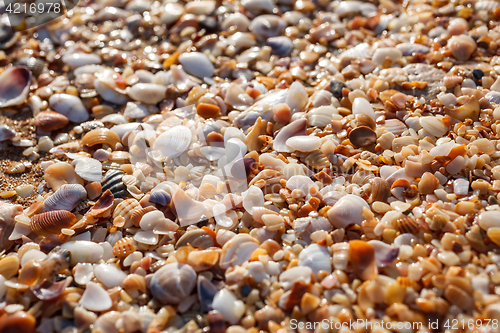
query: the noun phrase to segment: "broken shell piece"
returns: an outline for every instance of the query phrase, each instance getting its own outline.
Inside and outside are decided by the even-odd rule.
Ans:
[[[104,288],[103,288],[98,284],[93,282],[89,282],[86,284],[86,288],[79,302],[79,304],[88,310],[93,311],[105,311],[112,307],[112,301],[109,295]]]
[[[477,99],[473,95],[468,102],[461,106],[456,108],[452,108],[444,107],[445,112],[452,117],[462,121],[464,121],[469,118],[477,122],[479,116],[480,110],[480,105]]]
[[[32,74],[30,70],[23,66],[13,66],[4,71],[0,75],[0,107],[4,107],[18,105],[22,104],[27,98],[30,88]]]
[[[358,240],[353,240],[349,242],[350,248],[350,261],[353,268],[357,276],[363,280],[374,280],[378,277],[378,272],[375,257],[375,250],[374,246],[364,241]]]

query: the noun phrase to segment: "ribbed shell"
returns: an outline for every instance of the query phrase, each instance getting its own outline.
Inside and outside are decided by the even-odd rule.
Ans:
[[[130,221],[133,213],[135,209],[140,209],[141,207],[139,203],[136,199],[128,199],[124,201],[123,201],[117,205],[113,213],[113,219],[119,216],[120,216],[124,217],[126,221]]]
[[[405,233],[418,234],[420,229],[419,225],[414,219],[409,217],[405,217],[405,218],[398,219],[396,222],[398,229],[401,233]]]
[[[82,139],[82,145],[90,147],[100,144],[106,144],[111,147],[114,148],[119,141],[120,143],[120,137],[114,132],[106,128],[98,128],[87,133]]]
[[[124,172],[117,170],[109,170],[102,179],[101,184],[103,192],[109,189],[111,191],[115,198],[122,198],[126,196],[128,192],[127,193],[127,188],[122,181],[123,176],[125,176]]]
[[[186,264],[176,263],[172,263],[164,266],[155,273],[151,281],[150,287],[152,295],[162,303],[167,304],[178,304],[188,296],[190,295],[194,288],[197,280],[197,275],[193,268]]]
[[[87,197],[87,193],[85,189],[82,185],[78,184],[64,184],[52,195],[44,202],[44,212],[52,211],[57,210],[65,210],[70,211],[74,209],[80,201]]]
[[[135,251],[135,247],[133,243],[133,239],[130,237],[124,237],[116,242],[114,246],[112,251],[114,256],[119,257],[126,257]]]
[[[63,228],[69,228],[76,223],[76,219],[75,215],[68,211],[64,210],[56,210],[39,214],[32,217],[30,225],[32,231],[40,235],[46,236],[52,234],[59,234]]]

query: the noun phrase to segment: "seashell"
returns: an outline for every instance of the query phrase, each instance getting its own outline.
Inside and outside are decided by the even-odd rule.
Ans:
[[[226,269],[232,266],[240,265],[245,262],[249,260],[254,250],[259,247],[259,243],[256,239],[251,236],[247,234],[239,234],[226,242],[222,248],[222,251],[220,259],[220,266],[222,269]]]
[[[388,119],[386,120],[385,121],[384,126],[388,132],[392,133],[397,136],[402,134],[403,132],[407,130],[407,128],[405,124],[399,120],[397,119]]]
[[[86,216],[99,217],[105,217],[110,215],[110,210],[114,203],[114,197],[110,190],[106,190],[99,199],[94,205],[85,215]]]
[[[26,168],[25,164],[24,163],[16,162],[12,162],[9,167],[5,170],[5,173],[10,174],[14,174],[21,173],[25,172]]]
[[[98,265],[94,265],[94,273],[97,280],[107,289],[113,288],[119,286],[123,286],[123,282],[128,275],[120,269],[120,268],[113,264],[100,264]]]
[[[375,260],[378,267],[384,267],[389,265],[393,263],[397,258],[399,254],[399,248],[395,248],[384,242],[376,240],[372,240],[367,242],[374,247],[375,251]]]
[[[184,70],[189,74],[202,79],[206,77],[213,77],[214,73],[214,67],[212,63],[205,54],[198,52],[190,52],[188,53],[182,53],[179,57],[179,62],[183,67]]]
[[[293,43],[291,39],[285,36],[275,36],[277,37],[272,37],[267,39],[266,44],[270,47],[271,47],[273,53],[279,56],[286,56],[290,55],[293,49]]]
[[[237,299],[235,295],[232,292],[225,288],[223,288],[214,297],[212,305],[213,309],[219,312],[225,320],[234,325],[238,323],[243,315],[245,311],[245,305],[242,301]]]
[[[465,311],[471,311],[474,307],[474,303],[472,297],[466,292],[462,289],[457,286],[451,284],[446,287],[444,291],[444,297],[447,301]]]
[[[289,149],[293,151],[310,152],[319,149],[321,145],[321,140],[319,137],[311,135],[312,136],[297,136],[291,137],[286,140],[286,144]]]
[[[15,137],[16,133],[15,131],[8,126],[4,124],[1,124],[0,127],[0,142],[4,141],[9,140]]]
[[[12,313],[8,313],[4,311],[0,317],[0,331],[6,333],[22,332],[25,333],[35,333],[36,329],[36,318],[28,312],[22,311],[17,311]]]
[[[364,114],[371,117],[371,118],[375,120],[375,114],[373,108],[367,100],[363,98],[359,97],[355,98],[352,104],[352,111],[353,115]]]
[[[396,226],[401,233],[408,233],[416,235],[418,234],[420,230],[420,226],[415,219],[412,218],[407,216],[408,217],[401,218],[396,220]]]
[[[102,167],[101,163],[97,160],[92,158],[86,157],[82,157],[74,161],[75,165],[75,171],[77,175],[86,180],[92,182],[100,182],[102,179]]]
[[[459,107],[455,108],[449,108],[445,106],[444,109],[447,114],[454,118],[464,121],[469,118],[476,121],[478,119],[480,111],[480,105],[477,99],[473,95],[467,103]]]
[[[368,17],[374,14],[378,11],[377,7],[371,3],[368,3],[360,1],[348,1],[346,2],[341,2],[337,5],[335,9],[335,13],[341,18],[348,16],[353,15],[360,13],[363,17]]]
[[[63,280],[57,282],[51,283],[47,282],[43,283],[40,287],[32,290],[34,295],[40,300],[45,301],[53,300],[61,295],[69,286],[74,279],[70,276]]]
[[[82,139],[82,145],[89,147],[92,147],[96,145],[100,145],[105,144],[114,149],[116,144],[120,142],[119,136],[114,132],[106,128],[100,128],[91,131],[86,134]]]
[[[273,144],[273,149],[277,152],[288,152],[288,153],[292,152],[290,148],[286,145],[288,139],[294,136],[306,136],[307,120],[305,119],[299,119],[289,124],[281,129],[275,137]]]
[[[196,272],[199,272],[207,270],[215,266],[219,260],[220,252],[220,248],[209,248],[209,249],[194,251],[189,252],[186,263],[190,265]]]
[[[293,228],[296,235],[306,241],[310,242],[310,235],[316,231],[324,230],[327,231],[332,231],[332,226],[328,220],[324,216],[319,216],[314,218],[308,217],[302,218],[298,218],[293,221]]]
[[[101,182],[102,191],[110,190],[115,198],[122,198],[126,196],[128,192],[127,193],[127,188],[122,181],[122,179],[125,174],[124,172],[116,170],[109,170],[104,176]]]
[[[329,209],[327,214],[330,222],[334,227],[339,228],[344,228],[352,224],[356,224],[360,225],[363,220],[363,208],[371,209],[368,205],[365,200],[355,195],[349,194],[340,198],[334,206]]]
[[[90,241],[80,240],[66,242],[61,245],[61,249],[68,251],[71,255],[71,262],[74,266],[78,263],[94,263],[100,260],[104,253],[103,247],[96,243]]]
[[[457,59],[461,61],[465,61],[469,60],[476,48],[476,44],[474,40],[470,36],[466,35],[460,35],[456,36],[453,36],[448,40],[447,45],[453,56]]]
[[[375,250],[374,246],[364,241],[358,240],[351,240],[349,243],[350,251],[349,253],[350,261],[356,275],[363,281],[368,280],[376,280],[378,273],[375,257]]]
[[[142,293],[146,293],[147,291],[146,286],[146,282],[145,277],[137,274],[130,274],[126,276],[126,277],[123,281],[123,285],[124,289],[129,290],[138,290],[142,292]]]
[[[30,260],[24,265],[22,267],[19,273],[18,282],[26,285],[31,286],[35,285],[40,278],[42,274],[43,269],[42,266],[39,261],[35,260]]]
[[[432,116],[428,116],[424,117],[420,117],[420,124],[424,129],[425,130],[432,135],[438,138],[443,136],[448,130],[448,126],[445,125],[442,120],[436,117]]]
[[[311,110],[307,112],[308,125],[312,126],[324,127],[332,123],[331,122],[334,114],[339,114],[336,108],[330,105],[323,105],[325,106],[320,106]]]
[[[327,156],[319,150],[316,150],[307,155],[307,156],[303,161],[307,166],[313,169],[320,170],[330,167],[331,163]]]
[[[247,17],[243,14],[238,12],[234,13],[231,13],[226,16],[225,17],[220,26],[222,30],[227,31],[231,28],[241,32],[247,31],[250,24],[250,22]]]
[[[113,215],[113,219],[115,219],[118,217],[122,217],[127,221],[131,221],[131,217],[133,213],[136,209],[140,209],[141,207],[139,203],[136,199],[128,199],[119,203],[114,210]]]
[[[259,15],[251,21],[250,25],[250,29],[254,34],[256,36],[261,39],[266,39],[272,37],[278,36],[282,34],[287,26],[287,23],[281,17],[274,15]]]
[[[70,164],[63,162],[59,162],[51,165],[45,170],[44,174],[44,178],[52,189],[56,191],[62,186],[66,184],[79,184],[83,185],[83,182],[80,177],[77,176],[73,168]]]
[[[257,187],[253,185],[250,185],[247,191],[242,192],[243,204],[243,206],[248,213],[251,214],[254,207],[259,207],[264,205],[264,196],[261,190]]]
[[[98,182],[93,182],[86,185],[85,188],[87,192],[88,196],[89,199],[93,200],[97,198],[101,195],[102,191],[102,187],[100,183]]]
[[[75,215],[68,211],[64,210],[54,210],[36,215],[31,218],[30,226],[32,231],[38,234],[43,236],[47,236],[51,234],[59,234],[63,228],[69,228],[76,223],[76,219]]]
[[[188,264],[172,263],[164,266],[154,273],[152,280],[151,278],[150,288],[151,292],[157,300],[164,304],[178,304],[192,293],[196,283],[197,277],[196,273]]]
[[[134,100],[141,102],[145,104],[156,104],[160,102],[165,99],[166,87],[162,85],[151,83],[138,83],[128,88],[127,91],[128,96]]]
[[[30,88],[32,74],[30,70],[23,66],[14,66],[7,69],[0,74],[0,107],[14,106],[24,103],[28,95]]]
[[[159,212],[154,214],[156,214],[160,213],[161,215],[159,221],[154,221],[156,222],[160,222],[164,220],[164,214],[160,212],[156,210],[154,206],[147,206],[149,207],[142,208],[138,208],[133,211],[130,216],[130,220],[134,226],[139,226],[142,220],[145,215],[151,212]],[[154,226],[153,225],[150,229],[146,229],[142,226],[141,226],[143,229],[148,230],[153,230]]]
[[[349,132],[349,139],[355,148],[364,147],[371,145],[375,143],[377,139],[377,135],[376,134],[371,128],[363,126],[359,126]]]
[[[124,258],[133,253],[136,249],[133,243],[133,239],[130,237],[124,237],[119,240],[114,244],[113,249],[112,251],[114,256],[121,258]]]
[[[207,209],[204,204],[191,198],[179,187],[174,193],[172,197],[172,202],[177,214],[181,227],[191,224],[199,222],[202,216],[206,213]]]
[[[325,246],[321,246],[317,244],[311,244],[299,253],[298,264],[300,266],[306,266],[312,269],[312,271],[317,278],[319,271],[325,271],[330,274],[332,271],[331,259],[328,251]]]
[[[75,279],[75,282],[80,285],[85,285],[89,282],[91,281],[94,276],[94,269],[93,264],[87,263],[79,263],[74,267],[73,271],[73,275]]]
[[[462,84],[462,83],[464,79],[462,76],[456,75],[446,75],[443,77],[443,81],[447,89],[453,88],[458,85]],[[452,104],[456,104],[454,103],[442,103],[446,105]],[[454,97],[456,103],[456,96],[455,98]]]
[[[184,246],[191,246],[195,248],[206,249],[214,246],[215,245],[213,237],[206,232],[205,230],[201,229],[192,230],[188,231],[181,236],[176,243],[175,248],[178,249]]]
[[[190,145],[192,140],[192,135],[191,131],[187,126],[179,125],[171,128],[159,135],[156,140],[153,147],[154,150],[159,150],[163,156],[167,156],[173,158],[177,157],[183,153]]]
[[[74,53],[67,53],[62,56],[62,61],[66,64],[73,68],[81,67],[82,66],[99,64],[101,63],[101,59],[98,55],[94,54],[89,54],[81,52],[76,52]]]
[[[79,97],[73,95],[67,94],[55,94],[49,97],[49,102],[50,106],[54,111],[59,113],[67,117],[71,122],[80,123],[88,120],[89,116],[88,112]]]
[[[342,243],[337,243],[332,245],[333,254],[332,255],[333,264],[335,269],[344,270],[346,269],[348,263],[349,257],[349,243],[347,242],[340,242]]]
[[[213,309],[213,300],[218,291],[218,289],[206,278],[202,275],[198,275],[197,286],[197,292],[200,303],[203,309],[209,311]]]
[[[92,311],[105,311],[111,308],[113,303],[109,295],[104,288],[102,288],[99,284],[92,282],[88,282],[86,288],[80,300],[79,299],[79,304],[86,309]]]
[[[419,53],[423,54],[427,54],[429,52],[430,48],[427,46],[422,44],[414,43],[403,43],[396,45],[396,47],[399,51],[401,51],[403,56],[410,56]]]
[[[403,56],[402,51],[396,48],[388,47],[384,47],[380,48],[377,48],[374,53],[372,57],[372,61],[375,65],[380,66],[386,62],[387,58],[391,59],[391,63],[393,63],[400,59]]]
[[[160,189],[161,190],[155,190],[150,193],[149,201],[156,204],[163,206],[165,206],[169,204],[171,200],[171,198],[170,194],[165,191]]]
[[[20,265],[19,259],[15,256],[7,256],[0,260],[0,275],[2,275],[6,280],[10,279],[15,276],[18,272]]]
[[[357,184],[361,186],[370,183],[368,182],[373,183],[370,181],[376,177],[373,174],[373,173],[363,170],[359,170],[353,175],[351,179],[351,183]]]
[[[127,113],[128,105],[129,105],[128,101],[129,99],[126,93],[118,88],[115,81],[111,76],[106,76],[102,75],[94,80],[93,84],[96,90],[101,97],[106,101],[119,105],[127,104],[127,108],[125,109],[124,116],[130,118],[134,118],[128,116],[130,112],[130,109]]]
[[[306,91],[303,85],[298,81],[294,81],[289,88],[285,99],[285,103],[290,107],[292,114],[299,112],[306,106],[308,100],[308,96]]]
[[[79,202],[87,197],[87,193],[85,189],[82,185],[78,184],[64,184],[52,195],[44,201],[43,211],[46,212],[57,210],[65,210],[70,211],[74,209]]]
[[[44,131],[50,132],[53,131],[58,130],[65,127],[69,122],[68,118],[62,114],[52,111],[42,111],[36,115],[35,120],[35,125]]]
[[[489,91],[484,97],[491,103],[500,104],[500,93],[496,91]]]

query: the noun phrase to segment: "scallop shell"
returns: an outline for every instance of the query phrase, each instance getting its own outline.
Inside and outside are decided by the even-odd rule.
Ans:
[[[120,258],[124,258],[133,253],[136,249],[133,243],[133,241],[132,237],[124,237],[117,241],[114,245],[112,251],[113,255]]]
[[[147,206],[149,207],[142,208],[138,208],[133,211],[130,216],[130,220],[134,226],[139,226],[140,224],[140,222],[143,216],[150,212],[157,211],[154,206]],[[163,217],[163,213],[160,212],[160,213]]]
[[[35,126],[36,126],[44,131],[49,132],[61,129],[68,125],[69,121],[67,117],[59,113],[52,111],[43,111],[36,115],[35,120]]]
[[[114,210],[113,215],[113,219],[114,219],[120,216],[124,218],[125,218],[126,221],[131,221],[131,217],[134,211],[137,209],[141,208],[140,204],[139,203],[136,199],[128,199],[119,203]]]
[[[3,107],[18,105],[22,104],[27,98],[30,88],[32,74],[30,70],[23,66],[14,66],[9,68],[0,74],[0,108]]]
[[[69,228],[76,223],[76,219],[75,215],[68,211],[64,210],[55,210],[39,214],[32,216],[30,226],[32,231],[40,235],[47,236],[51,234],[59,234],[63,228]]]
[[[169,129],[160,135],[159,135],[154,144],[153,147],[154,150],[158,150],[165,156],[173,158],[178,156],[182,154],[190,145],[192,140],[192,135],[191,130],[187,127],[182,125],[178,125]]]
[[[348,263],[349,257],[349,243],[347,242],[340,242],[342,243],[337,243],[332,245],[333,255],[332,254],[333,264],[335,269],[344,270],[346,269]]]
[[[287,152],[289,153],[294,152],[286,144],[288,139],[294,136],[306,135],[307,120],[302,118],[291,123],[281,129],[275,137],[273,143],[273,147],[275,151],[280,152]]]
[[[106,128],[100,128],[91,131],[86,134],[82,139],[82,145],[89,147],[105,144],[109,146],[114,149],[116,144],[120,142],[120,137],[114,132]]]
[[[445,299],[449,301],[453,305],[457,306],[463,310],[468,311],[472,310],[474,307],[474,302],[472,298],[469,294],[459,287],[454,285],[449,284],[445,289],[444,294]]]
[[[232,266],[240,265],[250,259],[253,251],[259,247],[259,243],[256,239],[251,236],[247,234],[239,234],[224,244],[220,258],[220,266],[222,269],[226,269]]]
[[[60,187],[56,192],[44,201],[43,211],[46,212],[57,210],[65,210],[70,211],[74,209],[79,202],[87,197],[87,193],[85,189],[82,185],[78,184],[65,184]]]
[[[192,293],[196,283],[197,277],[196,273],[188,264],[172,263],[164,266],[154,273],[150,286],[151,293],[162,303],[167,304],[178,304]]]
[[[104,176],[101,182],[102,191],[110,190],[115,198],[122,198],[126,196],[128,192],[127,193],[127,188],[122,181],[122,179],[125,174],[124,172],[117,170],[109,170]]]
[[[330,105],[324,105],[326,106],[321,106],[311,110],[307,114],[308,124],[311,126],[325,127],[327,125],[331,124],[333,114],[339,114],[336,108]]]
[[[149,201],[156,204],[163,206],[165,206],[169,204],[171,200],[171,198],[170,194],[165,191],[160,189],[161,190],[155,190],[150,193]]]
[[[410,217],[405,217],[397,220],[396,221],[396,225],[398,229],[401,233],[410,233],[416,235],[418,234],[420,230],[420,226],[415,219],[414,219]]]

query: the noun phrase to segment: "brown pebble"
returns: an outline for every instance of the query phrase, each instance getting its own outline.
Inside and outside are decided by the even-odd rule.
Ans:
[[[48,132],[54,131],[63,128],[68,125],[69,121],[67,117],[59,113],[52,111],[41,111],[35,118],[35,125],[42,130]]]
[[[211,118],[216,118],[220,113],[220,109],[218,106],[209,104],[201,103],[197,105],[197,114],[206,119]]]
[[[23,311],[18,311],[14,313],[9,314],[4,313],[0,318],[0,332],[5,333],[35,333],[35,329],[36,319],[32,315],[27,313]]]
[[[219,133],[215,132],[211,132],[207,135],[206,140],[208,144],[208,145],[213,146],[224,147],[224,137]]]

